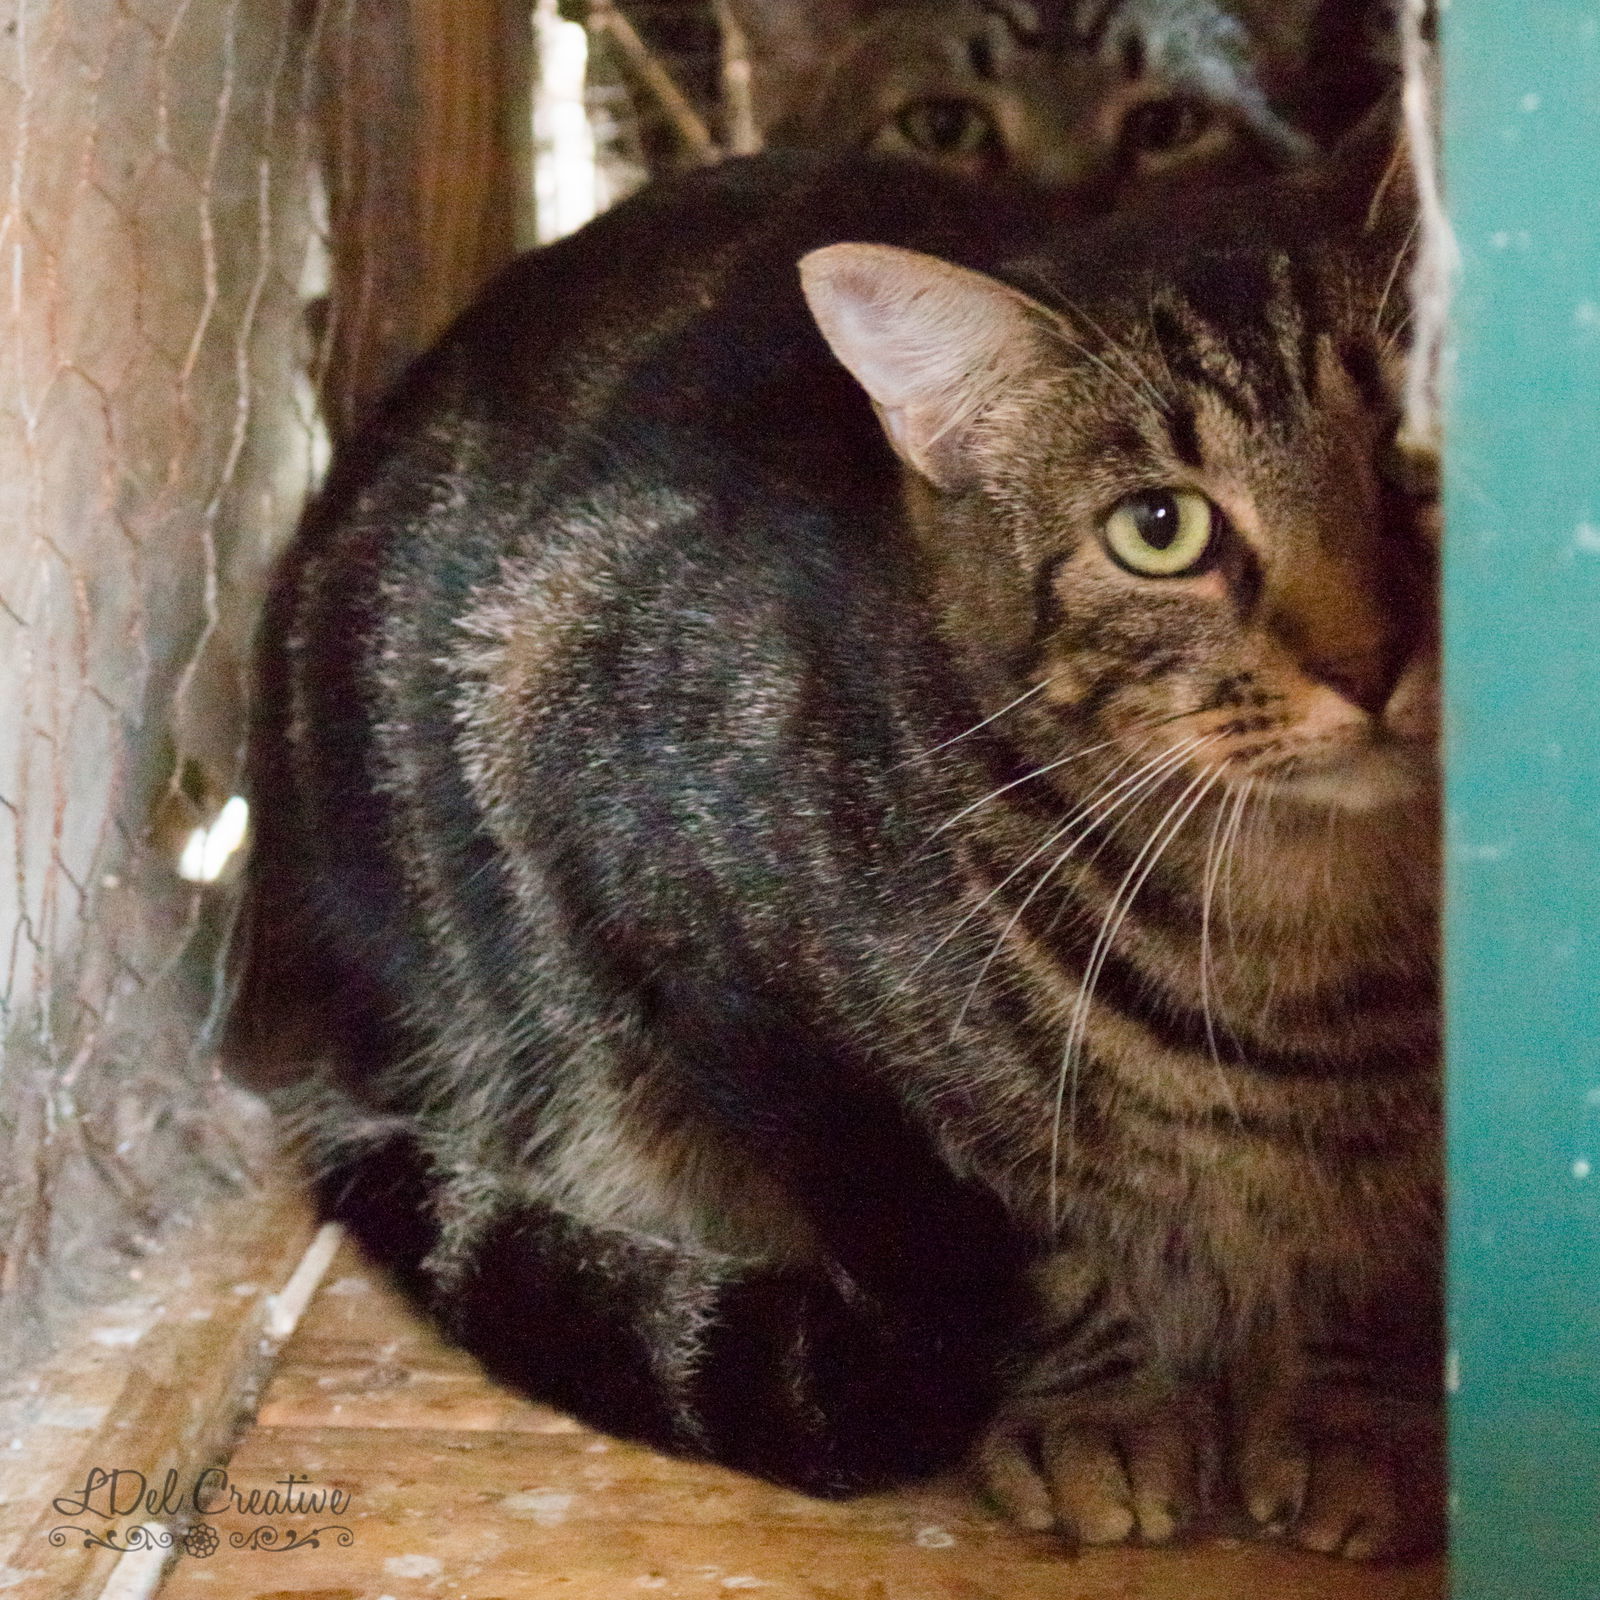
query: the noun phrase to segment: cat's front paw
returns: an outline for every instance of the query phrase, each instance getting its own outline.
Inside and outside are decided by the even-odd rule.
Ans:
[[[987,1491],[1014,1522],[1031,1531],[1056,1531],[1075,1543],[1098,1545],[1133,1540],[1162,1544],[1189,1527],[1204,1506],[1211,1480],[1215,1423],[1210,1405],[1195,1397],[1145,1390],[1110,1399],[1069,1395],[1019,1398],[1004,1405],[978,1445],[974,1464]]]
[[[1238,1483],[1247,1510],[1264,1530],[1284,1535],[1308,1550],[1365,1560],[1414,1559],[1442,1548],[1445,1522],[1443,1421],[1440,1406],[1357,1389],[1316,1386],[1270,1394],[1254,1406],[1240,1429]]]

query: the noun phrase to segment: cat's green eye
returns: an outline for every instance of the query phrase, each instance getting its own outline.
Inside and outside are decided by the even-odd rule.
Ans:
[[[1182,490],[1150,490],[1128,497],[1111,512],[1102,529],[1102,542],[1116,563],[1139,576],[1166,578],[1193,575],[1205,568],[1214,552],[1218,518],[1210,501],[1200,494]]]
[[[967,156],[990,153],[999,145],[996,129],[987,113],[969,101],[946,98],[929,98],[916,101],[902,109],[895,120],[899,132],[912,146],[927,153],[940,156]]]

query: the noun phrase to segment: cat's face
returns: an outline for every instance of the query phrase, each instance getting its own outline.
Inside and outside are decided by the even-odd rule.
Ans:
[[[1163,380],[1163,362],[1193,361],[1197,381],[1161,406],[1098,407],[1073,381],[1049,386],[1019,412],[1038,454],[1013,461],[1005,480],[1009,531],[1038,576],[1029,681],[1043,685],[1040,700],[1127,750],[1185,751],[1181,766],[1253,783],[1278,796],[1358,810],[1410,798],[1432,782],[1437,694],[1434,611],[1435,534],[1433,506],[1387,477],[1397,414],[1371,405],[1366,386],[1384,358],[1381,352],[1313,336],[1276,343],[1245,369],[1199,319],[1175,313],[1141,350],[1140,379],[1153,387]]]
[[[1201,250],[1170,273],[1132,268],[1121,287],[1050,309],[972,273],[863,246],[818,253],[807,268],[814,310],[836,350],[873,396],[892,440],[925,485],[927,542],[946,631],[990,699],[1027,692],[1085,747],[1101,742],[1129,760],[1161,757],[1217,796],[1244,788],[1293,804],[1367,813],[1427,796],[1436,780],[1436,507],[1425,486],[1404,476],[1396,442],[1403,295],[1394,243],[1356,233],[1304,252],[1238,243]]]
[[[1023,0],[927,0],[889,8],[848,37],[828,63],[819,88],[778,135],[805,144],[844,145],[923,159],[970,176],[1011,175],[1109,207],[1154,187],[1246,172],[1297,159],[1309,148],[1269,107],[1246,30],[1209,0],[1127,0],[1046,10]]]

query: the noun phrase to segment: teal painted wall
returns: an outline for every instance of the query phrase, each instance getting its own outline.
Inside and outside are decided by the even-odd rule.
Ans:
[[[1453,1470],[1455,1474],[1454,1592],[1458,1600],[1600,1600],[1600,0],[1456,0],[1445,13],[1447,188],[1463,260],[1454,318],[1455,369],[1449,392],[1445,609],[1449,849],[1448,952]]]

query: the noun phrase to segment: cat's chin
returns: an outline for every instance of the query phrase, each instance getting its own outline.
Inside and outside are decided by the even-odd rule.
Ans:
[[[1428,744],[1386,740],[1371,743],[1332,759],[1298,762],[1288,770],[1272,776],[1266,791],[1272,799],[1293,807],[1354,813],[1373,813],[1428,805],[1438,796],[1439,780],[1436,751]]]

